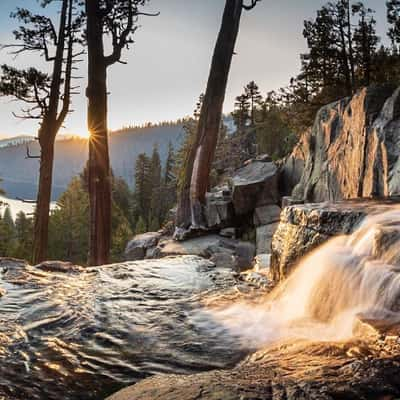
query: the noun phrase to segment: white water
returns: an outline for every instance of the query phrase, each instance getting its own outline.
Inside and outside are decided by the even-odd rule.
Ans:
[[[328,341],[335,340],[347,340],[354,336],[354,325],[360,315],[364,318],[394,323],[400,321],[400,208],[397,207],[378,215],[369,216],[352,235],[338,237],[331,240],[300,262],[298,266],[288,279],[273,291],[261,304],[239,303],[215,312],[214,317],[233,333],[241,337],[246,345],[261,346],[275,340],[297,338]]]

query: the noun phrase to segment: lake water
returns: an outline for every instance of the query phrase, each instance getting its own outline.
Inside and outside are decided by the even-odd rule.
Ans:
[[[3,196],[0,196],[0,202],[2,202],[9,206],[13,217],[15,219],[17,214],[21,211],[28,215],[33,214],[35,209],[35,204],[31,203],[27,203],[19,200],[13,199],[8,198]],[[56,207],[56,203],[52,201],[51,206],[52,210]],[[6,206],[4,204],[0,209],[3,212]]]

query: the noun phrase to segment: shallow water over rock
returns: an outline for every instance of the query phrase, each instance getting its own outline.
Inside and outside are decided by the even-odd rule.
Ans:
[[[189,373],[231,366],[245,354],[238,347],[234,338],[215,325],[210,316],[202,311],[201,301],[227,287],[233,286],[235,282],[231,271],[214,267],[206,260],[191,256],[127,263],[69,272],[45,271],[18,262],[4,261],[0,264],[0,288],[5,289],[5,293],[0,299],[0,395],[10,399],[100,399],[120,388],[152,374],[169,373]]]

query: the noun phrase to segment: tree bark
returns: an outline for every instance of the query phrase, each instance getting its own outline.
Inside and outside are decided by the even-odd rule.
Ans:
[[[51,196],[54,152],[54,143],[48,140],[48,143],[41,143],[40,172],[35,218],[34,234],[33,253],[33,263],[36,264],[41,262],[46,259],[48,244],[48,231]]]
[[[222,22],[214,52],[206,91],[200,114],[195,142],[191,150],[187,161],[185,177],[181,190],[178,203],[177,222],[177,227],[185,231],[189,229],[201,229],[205,227],[205,222],[203,212],[203,207],[207,190],[209,185],[209,177],[218,137],[227,83],[233,55],[240,24],[240,20],[243,7],[243,0],[226,0]],[[179,238],[179,229],[175,237]]]
[[[348,1],[347,6],[347,36],[349,52],[349,60],[350,68],[351,80],[352,94],[354,93],[355,85],[355,67],[353,45],[353,41],[351,25],[351,6],[350,1]]]
[[[90,133],[89,146],[89,173],[88,180],[90,203],[90,238],[89,265],[102,265],[108,263],[111,243],[111,189],[110,166],[108,146],[107,107],[107,64],[104,56],[103,29],[99,0],[86,1],[87,29],[88,64],[88,84],[86,93],[88,100],[88,128]]]
[[[66,39],[66,34],[67,24],[71,28],[72,8],[72,0],[63,0],[61,10],[60,23],[57,46],[53,69],[48,110],[43,119],[39,133],[39,143],[41,151],[40,160],[40,169],[36,209],[35,214],[34,233],[32,261],[35,265],[45,260],[47,255],[48,239],[48,230],[51,195],[55,139],[58,131],[65,117],[64,114],[62,120],[58,118],[58,109],[62,79],[64,60],[64,51]],[[65,76],[65,86],[70,78]],[[69,101],[68,97],[68,104],[66,108],[68,111]],[[72,42],[69,43],[71,48]]]

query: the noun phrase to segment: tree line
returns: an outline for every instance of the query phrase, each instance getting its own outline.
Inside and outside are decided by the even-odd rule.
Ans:
[[[136,180],[135,186],[132,191],[123,179],[112,175],[111,185],[112,191],[112,197],[110,261],[115,262],[123,260],[126,245],[133,235],[151,231],[158,231],[168,220],[169,212],[176,202],[176,154],[171,144],[169,147],[168,156],[164,166],[162,166],[158,148],[155,144],[152,155],[140,154],[133,168]],[[58,200],[55,208],[50,212],[49,223],[49,232],[48,255],[50,259],[68,260],[81,265],[86,265],[88,260],[89,236],[89,210],[88,167],[78,176],[73,178],[65,191]],[[14,222],[11,213],[10,208],[6,206],[0,216],[0,257],[16,257],[32,261],[31,250],[34,238],[34,222],[32,216],[19,211]]]
[[[49,243],[49,217],[54,158],[54,145],[56,136],[71,109],[71,97],[78,87],[72,83],[76,78],[77,64],[86,53],[88,62],[86,96],[88,100],[87,118],[90,135],[87,183],[89,198],[89,264],[94,265],[104,264],[109,261],[111,242],[112,187],[108,143],[107,108],[107,72],[110,67],[121,60],[123,50],[133,43],[133,36],[138,28],[138,16],[149,15],[141,9],[149,2],[145,0],[61,0],[40,0],[40,4],[44,9],[51,4],[58,4],[60,16],[56,24],[55,18],[47,15],[36,14],[25,8],[18,8],[11,16],[21,24],[14,32],[15,43],[3,47],[12,49],[14,55],[32,52],[39,54],[49,65],[49,73],[41,71],[36,68],[19,69],[6,65],[1,66],[0,95],[13,97],[25,104],[21,114],[17,117],[39,120],[38,140],[41,150],[39,155],[26,154],[30,158],[38,158],[40,162],[40,169],[37,200],[34,222],[33,249],[32,260],[37,263],[47,258]],[[104,48],[111,48],[108,54]]]
[[[113,192],[114,180],[110,169],[107,118],[107,71],[115,63],[121,61],[123,50],[132,44],[140,16],[147,15],[142,9],[148,0],[61,0],[58,31],[50,17],[33,14],[21,8],[14,15],[23,25],[13,33],[18,44],[12,45],[16,54],[28,51],[38,52],[52,67],[51,75],[32,68],[23,71],[3,65],[0,83],[0,93],[27,103],[23,117],[39,119],[40,123],[38,138],[41,148],[40,159],[41,163],[37,207],[34,220],[33,261],[38,263],[47,256],[49,232],[49,190],[51,190],[54,138],[70,109],[71,97],[75,89],[73,85],[75,65],[86,52],[88,63],[86,95],[88,99],[89,159],[83,190],[87,193],[89,220],[88,235],[89,265],[106,264],[110,259],[114,205]],[[310,125],[318,108],[343,96],[350,96],[360,87],[377,82],[398,81],[400,30],[400,1],[392,0],[386,1],[391,47],[380,46],[373,10],[359,1],[337,0],[326,4],[317,13],[315,19],[305,20],[303,34],[307,42],[308,52],[301,55],[301,71],[286,87],[262,97],[256,84],[252,81],[237,98],[233,115],[240,134],[250,129],[256,132],[259,147],[279,157],[286,151],[289,144],[281,145],[281,140],[290,143],[293,132],[297,134]],[[176,174],[177,197],[176,238],[181,239],[194,231],[202,231],[205,226],[203,211],[206,193],[210,185],[213,158],[221,133],[222,108],[242,14],[255,8],[260,0],[226,0],[221,24],[214,50],[206,90],[199,102],[194,118],[185,123],[189,133],[178,157],[180,169]],[[157,165],[159,161],[154,152],[152,157],[141,155],[136,166],[135,210],[136,216],[134,230],[146,230],[158,225],[166,211],[153,199],[162,196],[162,185],[157,184],[166,180]],[[44,7],[54,0],[41,0]],[[153,188],[148,182],[157,182]],[[274,130],[280,133],[274,138]],[[112,50],[107,55],[105,48]]]
[[[262,96],[255,82],[251,82],[244,87],[243,93],[236,97],[233,117],[240,133],[255,131],[259,151],[268,153],[275,158],[283,157],[291,150],[299,135],[312,125],[317,111],[324,105],[353,94],[360,88],[372,84],[391,83],[400,84],[400,0],[390,0],[385,2],[388,28],[387,32],[388,46],[384,45],[378,35],[374,9],[365,6],[362,1],[336,0],[328,3],[316,11],[316,18],[304,20],[303,36],[307,44],[308,51],[300,55],[301,69],[299,74],[291,79],[289,85]]]
[[[372,8],[367,7],[362,1],[337,0],[328,3],[317,10],[315,18],[304,21],[303,35],[307,43],[308,51],[300,55],[301,67],[300,73],[291,79],[288,86],[271,93],[271,97],[281,110],[283,117],[291,128],[299,134],[311,125],[317,111],[320,107],[344,97],[353,95],[359,88],[372,84],[391,83],[398,84],[400,80],[400,0],[389,0],[385,2],[388,28],[387,33],[389,45],[385,46],[377,33],[377,22],[374,16],[375,12]]]

